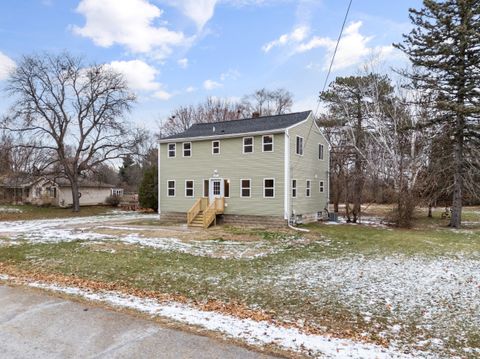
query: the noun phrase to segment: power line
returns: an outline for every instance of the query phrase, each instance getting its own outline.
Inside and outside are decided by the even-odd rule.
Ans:
[[[349,13],[353,0],[350,0],[345,14],[341,28],[331,60],[323,86],[321,93],[325,91],[334,62],[335,58],[341,38],[343,34],[344,29]],[[320,96],[317,102],[317,106],[314,114],[314,118],[311,124],[304,144],[304,148],[306,148],[313,126],[314,122],[316,121],[316,117],[319,109],[320,103]],[[295,164],[296,166],[299,162],[298,158]],[[291,168],[293,169],[296,167],[294,166]]]

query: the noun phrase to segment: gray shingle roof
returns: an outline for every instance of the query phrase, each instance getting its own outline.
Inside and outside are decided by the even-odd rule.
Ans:
[[[266,132],[270,131],[281,130],[296,124],[307,119],[311,112],[312,111],[304,111],[295,113],[262,117],[228,121],[211,123],[194,124],[187,130],[181,133],[160,139],[163,141],[166,140],[213,136],[220,136],[231,135],[254,132]]]

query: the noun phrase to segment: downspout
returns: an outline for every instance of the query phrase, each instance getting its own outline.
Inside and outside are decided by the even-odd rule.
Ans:
[[[294,230],[302,232],[310,232],[308,229],[298,228],[291,225],[291,216],[293,204],[291,196],[290,183],[291,185],[291,177],[290,154],[290,138],[289,131],[287,128],[285,131],[285,156],[284,160],[285,174],[285,185],[284,204],[285,218],[287,219],[287,223],[288,227]]]
[[[157,200],[158,208],[158,212],[159,218],[160,220],[161,214],[161,176],[160,178],[161,172],[161,158],[160,160],[161,153],[160,148],[161,150],[161,143],[158,143],[158,160],[157,158],[158,164],[157,163],[158,170],[158,179],[157,177],[158,192],[157,196],[158,196]]]

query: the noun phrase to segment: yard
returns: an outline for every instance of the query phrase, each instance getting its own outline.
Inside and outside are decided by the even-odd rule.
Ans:
[[[217,330],[222,328],[200,323],[184,313],[189,310],[214,311],[239,318],[255,320],[259,327],[265,323],[315,337],[342,338],[350,340],[342,343],[350,355],[358,357],[362,351],[347,350],[349,343],[366,343],[363,349],[374,348],[387,356],[454,357],[474,358],[480,356],[480,208],[468,208],[465,212],[466,228],[456,231],[446,228],[438,210],[434,219],[419,219],[414,228],[407,230],[393,229],[366,218],[368,225],[324,224],[308,224],[309,233],[267,228],[218,227],[207,230],[192,230],[176,225],[158,225],[155,215],[128,213],[96,213],[84,218],[40,219],[38,215],[29,215],[27,221],[0,221],[0,271],[6,279],[19,278],[52,289],[76,287],[93,294],[92,290],[120,293],[187,305],[180,314],[171,318]],[[267,344],[294,351],[306,356],[341,355],[343,349],[327,352],[302,337],[303,344],[283,345],[278,331],[276,337],[261,342],[240,331],[237,336],[252,344]],[[372,218],[377,214],[372,207],[370,211]],[[69,293],[80,294],[71,288]],[[262,331],[257,336],[268,336]]]

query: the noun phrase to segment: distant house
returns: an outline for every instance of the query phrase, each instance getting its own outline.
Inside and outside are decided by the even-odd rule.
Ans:
[[[57,179],[39,178],[31,181],[21,180],[4,179],[0,185],[0,201],[4,203],[28,204],[41,205],[49,205],[61,207],[70,207],[73,203],[70,183],[64,179]],[[82,206],[107,204],[107,198],[111,195],[123,196],[123,189],[117,188],[109,184],[85,180],[81,180],[79,184],[80,200],[80,205]]]
[[[314,120],[311,111],[253,118],[224,122],[196,124],[184,132],[159,140],[159,212],[162,219],[185,219],[189,225],[207,227],[220,216],[225,223],[243,223],[247,222],[278,223],[309,221],[317,219],[328,204],[329,190],[329,145]]]

